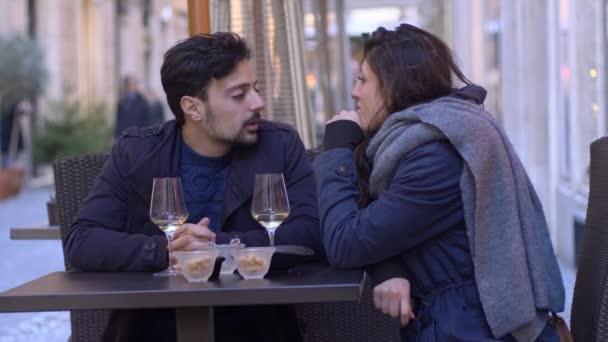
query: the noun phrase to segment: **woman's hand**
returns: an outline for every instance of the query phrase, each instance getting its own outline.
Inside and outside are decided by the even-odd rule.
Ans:
[[[410,293],[410,284],[408,280],[404,278],[391,278],[374,287],[373,291],[374,305],[380,311],[391,316],[391,317],[400,319],[401,326],[406,326],[410,320],[415,318],[412,308]]]
[[[347,120],[355,122],[359,127],[363,127],[362,126],[361,120],[359,114],[355,111],[346,111],[344,110],[339,113],[335,115],[328,121],[327,121],[326,125],[335,121],[343,120]]]
[[[172,251],[188,251],[199,250],[205,246],[210,241],[215,241],[215,233],[209,229],[210,220],[205,217],[197,224],[186,224],[182,225],[174,232],[171,244]]]

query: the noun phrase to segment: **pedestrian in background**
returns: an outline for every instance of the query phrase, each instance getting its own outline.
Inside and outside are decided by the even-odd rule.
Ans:
[[[158,96],[152,89],[148,89],[145,93],[146,97],[149,107],[149,112],[148,117],[150,121],[150,125],[154,125],[163,123],[165,121],[163,104],[161,100]]]
[[[138,80],[133,75],[127,75],[122,79],[121,94],[118,104],[116,114],[115,137],[116,139],[121,136],[124,131],[130,127],[145,127],[154,124],[150,117],[150,107],[148,101],[142,93],[139,88]]]

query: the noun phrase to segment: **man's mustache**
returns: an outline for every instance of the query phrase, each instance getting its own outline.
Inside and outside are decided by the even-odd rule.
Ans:
[[[261,115],[260,112],[254,112],[250,115],[252,116],[244,122],[243,126],[246,126],[253,123],[258,121],[261,119]]]

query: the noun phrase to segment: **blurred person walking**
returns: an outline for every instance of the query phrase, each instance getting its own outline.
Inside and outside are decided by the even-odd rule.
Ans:
[[[150,122],[150,125],[155,125],[163,123],[165,121],[163,103],[159,97],[152,89],[148,89],[145,93],[146,98],[149,106],[149,111],[148,118]]]
[[[115,133],[114,135],[116,139],[121,136],[126,129],[130,127],[146,127],[158,123],[150,119],[150,107],[148,101],[142,93],[139,88],[138,80],[133,75],[127,75],[122,79],[121,94],[117,107],[116,118]]]
[[[24,116],[29,116],[32,111],[32,104],[27,100],[22,100],[9,105],[5,110],[5,112],[0,114],[0,149],[2,157],[0,167],[2,168],[6,168],[13,165],[23,159],[24,142],[23,122]]]
[[[28,119],[32,111],[32,105],[27,99],[8,105],[4,113],[0,113],[0,199],[10,197],[19,193],[24,182],[26,170],[32,166],[28,162],[28,154],[24,151],[29,150],[30,135]]]

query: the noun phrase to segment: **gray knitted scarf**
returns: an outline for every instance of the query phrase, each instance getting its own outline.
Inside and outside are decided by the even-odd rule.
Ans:
[[[432,141],[448,139],[464,160],[461,188],[465,220],[475,271],[475,279],[481,302],[489,325],[496,338],[510,333],[519,341],[532,341],[539,335],[545,324],[547,316],[536,310],[560,312],[564,309],[564,288],[559,268],[551,243],[541,203],[520,161],[508,139],[491,115],[480,106],[454,97],[443,97],[432,102],[415,106],[389,116],[368,146],[365,156],[374,163],[370,179],[370,195],[376,199],[387,187],[400,160],[410,151]]]

